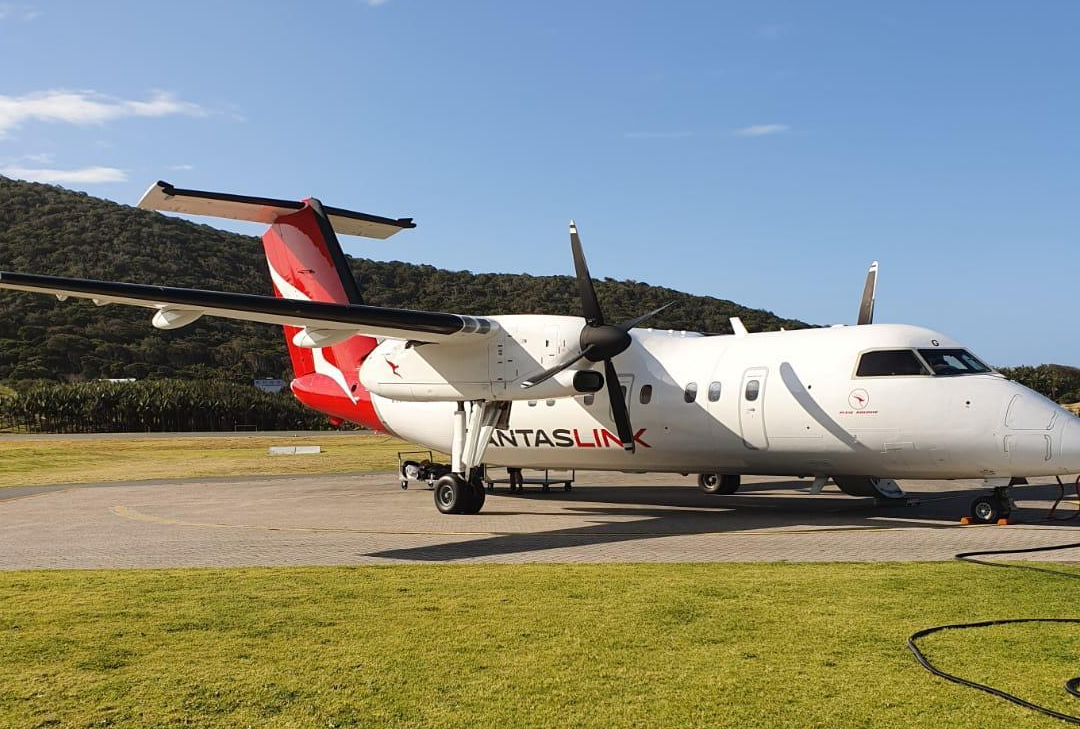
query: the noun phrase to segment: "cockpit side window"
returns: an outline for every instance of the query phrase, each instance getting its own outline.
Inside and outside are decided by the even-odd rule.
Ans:
[[[920,349],[919,353],[931,368],[935,375],[943,376],[977,374],[991,372],[991,368],[986,365],[965,349]]]
[[[907,376],[930,375],[927,369],[912,350],[903,349],[899,350],[883,350],[867,352],[861,356],[856,373],[857,377]]]

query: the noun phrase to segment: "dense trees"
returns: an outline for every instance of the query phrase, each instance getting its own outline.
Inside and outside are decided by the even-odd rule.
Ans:
[[[998,368],[1002,374],[1060,403],[1080,403],[1080,368],[1054,364],[1043,364],[1036,366],[1023,366]]]
[[[56,187],[0,178],[0,269],[97,279],[140,282],[264,294],[270,294],[269,280],[259,240],[110,202]],[[4,292],[0,294],[0,381],[37,380],[87,380],[118,377],[199,379],[212,376],[245,383],[256,377],[291,377],[281,330],[268,326],[205,318],[179,331],[153,330],[146,311],[118,306],[98,308],[86,302],[60,302],[41,295]],[[579,306],[571,278],[456,272],[404,263],[352,259],[351,264],[367,304],[476,314],[507,313],[578,314]],[[637,282],[605,280],[596,286],[606,311],[612,319],[632,316],[671,300],[678,302],[651,322],[657,327],[727,332],[729,316],[739,316],[754,330],[803,327],[802,323],[709,297],[697,297]]]

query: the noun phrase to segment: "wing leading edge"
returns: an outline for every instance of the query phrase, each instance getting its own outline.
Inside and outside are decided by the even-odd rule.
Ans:
[[[265,296],[128,283],[109,282],[13,272],[0,272],[0,288],[56,295],[62,301],[69,297],[92,299],[96,305],[121,304],[157,309],[153,323],[160,328],[178,328],[204,315],[304,328],[313,335],[306,346],[318,346],[355,334],[428,342],[449,342],[488,337],[497,330],[498,325],[488,319],[448,313],[428,312],[353,304],[342,304],[269,297]]]

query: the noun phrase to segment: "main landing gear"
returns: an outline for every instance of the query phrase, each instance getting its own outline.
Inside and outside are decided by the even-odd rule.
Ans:
[[[475,514],[480,511],[486,501],[486,490],[479,474],[481,469],[476,469],[476,475],[470,480],[466,480],[456,473],[450,473],[440,478],[435,484],[434,495],[436,507],[442,514]]]
[[[971,502],[970,513],[971,519],[974,523],[989,524],[997,523],[999,519],[1006,519],[1010,516],[1012,509],[1012,501],[1009,490],[1009,486],[995,486],[992,494],[978,496]]]
[[[472,401],[471,411],[467,418],[464,402],[459,401],[454,416],[451,452],[452,460],[451,472],[442,476],[435,484],[434,497],[436,507],[442,514],[477,514],[486,501],[486,490],[484,486],[482,459],[495,427],[507,429],[510,409],[510,402]]]
[[[704,493],[729,495],[737,492],[740,486],[740,475],[734,474],[703,473],[698,476],[698,483],[699,487]]]

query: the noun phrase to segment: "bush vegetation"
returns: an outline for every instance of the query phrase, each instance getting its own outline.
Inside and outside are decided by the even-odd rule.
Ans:
[[[81,433],[86,432],[170,432],[260,430],[310,430],[330,427],[327,417],[303,406],[287,392],[277,394],[264,392],[250,385],[212,380],[189,381],[166,379],[123,383],[101,382],[62,383],[43,381],[30,384],[17,394],[0,396],[0,428],[17,432]]]

